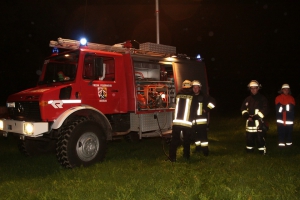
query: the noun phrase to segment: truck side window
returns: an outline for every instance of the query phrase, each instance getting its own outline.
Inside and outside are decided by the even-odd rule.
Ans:
[[[114,81],[115,79],[115,61],[113,58],[109,57],[103,57],[103,68],[98,79],[100,80],[107,81]],[[95,65],[94,61],[96,57],[96,55],[92,54],[87,54],[85,57],[84,61],[83,72],[83,78],[86,79],[92,79],[94,76],[94,69],[95,69],[94,65]]]
[[[105,74],[105,76],[103,80],[106,81],[114,81],[115,79],[115,60],[113,58],[109,58],[107,57],[105,58],[104,58]]]
[[[93,61],[95,56],[94,55],[90,55],[88,53],[85,57],[84,61],[83,72],[83,78],[86,79],[92,79],[94,75],[94,63]]]

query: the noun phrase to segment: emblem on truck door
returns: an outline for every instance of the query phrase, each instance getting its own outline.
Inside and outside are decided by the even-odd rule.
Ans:
[[[107,88],[105,87],[98,87],[98,95],[100,99],[100,102],[102,100],[106,100],[107,96]]]

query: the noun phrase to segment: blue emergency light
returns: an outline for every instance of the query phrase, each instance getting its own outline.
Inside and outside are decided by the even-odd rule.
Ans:
[[[87,46],[87,40],[85,38],[81,38],[83,39],[80,39],[80,45],[83,46]]]
[[[55,47],[52,49],[52,54],[58,54],[59,53],[59,49]]]
[[[200,54],[199,53],[196,57],[197,60],[202,60],[202,58]]]

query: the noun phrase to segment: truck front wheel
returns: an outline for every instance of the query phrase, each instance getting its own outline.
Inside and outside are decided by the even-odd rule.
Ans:
[[[103,160],[105,156],[106,150],[106,138],[105,134],[100,126],[94,121],[89,120],[86,118],[81,118],[61,128],[59,132],[59,136],[57,144],[56,153],[59,163],[63,166],[67,168],[73,168],[79,166],[88,166],[95,163]]]

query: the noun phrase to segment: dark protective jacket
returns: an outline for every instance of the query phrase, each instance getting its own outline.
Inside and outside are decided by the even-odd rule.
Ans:
[[[176,96],[176,104],[174,116],[173,125],[176,125],[188,127],[192,127],[192,123],[190,120],[190,110],[193,97],[190,89],[181,89]]]
[[[203,93],[201,90],[200,93],[197,95],[193,94],[193,98],[191,108],[190,122],[191,120],[193,123],[194,124],[207,124],[208,116],[209,111],[215,107],[215,99],[208,95]]]
[[[268,102],[265,96],[264,96],[259,93],[255,94],[257,95],[251,95],[246,98],[243,103],[241,107],[241,110],[243,117],[247,119],[246,126],[246,131],[249,132],[258,132],[261,118],[262,119],[269,113],[269,109]],[[249,119],[247,118],[252,117],[252,121],[247,120]]]
[[[281,94],[277,96],[275,100],[276,110],[276,117],[277,123],[285,125],[292,125],[294,120],[295,106],[295,101],[293,97],[294,96]]]

